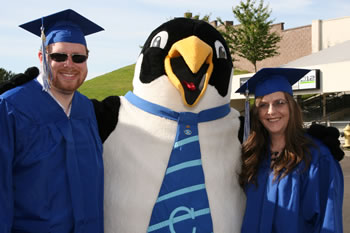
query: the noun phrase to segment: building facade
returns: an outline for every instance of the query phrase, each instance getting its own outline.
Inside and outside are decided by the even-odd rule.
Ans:
[[[284,27],[284,23],[279,23],[271,26],[271,31],[274,31],[281,36],[281,40],[278,44],[279,49],[278,50],[279,55],[257,62],[257,70],[268,67],[274,67],[282,65],[307,55],[311,54],[312,50],[312,40],[311,25],[307,25],[302,27],[293,28],[285,30]],[[245,70],[250,72],[254,72],[254,68],[253,64],[246,59],[238,56],[235,57],[234,67],[239,70]]]
[[[311,25],[285,30],[283,30],[283,24],[275,24],[272,28],[278,32],[282,37],[279,50],[280,55],[265,60],[258,63],[258,69],[266,67],[277,67],[304,68],[313,70],[317,70],[318,82],[317,88],[298,90],[293,93],[297,96],[311,94],[318,95],[320,100],[319,111],[319,119],[329,119],[327,120],[341,119],[350,120],[350,108],[347,112],[348,105],[345,105],[350,93],[350,74],[347,69],[350,65],[350,17],[344,17],[340,18],[327,20],[313,20]],[[239,88],[241,79],[248,78],[253,75],[253,68],[249,67],[243,60],[235,64],[236,69],[244,69],[252,72],[250,74],[235,76],[232,81],[231,105],[241,111],[244,109],[244,96],[233,92]],[[334,101],[338,97],[343,100],[342,109],[341,113],[334,111],[332,116],[329,110],[335,105],[328,100]],[[335,118],[336,115],[342,116]]]

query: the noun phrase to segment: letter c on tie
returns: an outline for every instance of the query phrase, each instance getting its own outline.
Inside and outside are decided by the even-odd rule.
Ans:
[[[174,218],[177,213],[177,212],[182,211],[188,212],[193,220],[194,218],[195,220],[195,213],[193,208],[190,209],[186,207],[182,206],[179,207],[178,206],[175,210],[174,209],[170,215],[169,220],[169,228],[171,233],[176,233],[176,232],[174,228]],[[196,233],[196,227],[194,227],[192,231],[192,233]]]

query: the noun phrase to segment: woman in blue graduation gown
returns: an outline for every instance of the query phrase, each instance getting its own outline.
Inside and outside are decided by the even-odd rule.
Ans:
[[[251,129],[249,137],[243,144],[242,171],[240,175],[240,183],[245,189],[247,197],[247,202],[245,214],[242,226],[242,232],[246,233],[267,232],[265,233],[277,232],[281,233],[342,232],[343,175],[340,165],[333,157],[327,147],[315,139],[307,135],[303,129],[302,115],[299,106],[293,98],[293,94],[291,86],[306,74],[308,70],[277,68],[267,68],[259,71],[242,87],[237,92],[243,93],[247,89],[255,95],[255,103],[251,111]]]

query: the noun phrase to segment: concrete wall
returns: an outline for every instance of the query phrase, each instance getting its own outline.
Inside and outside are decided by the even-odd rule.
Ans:
[[[339,18],[326,20],[312,20],[312,51],[313,53],[333,46],[337,44],[342,43],[350,39],[350,16],[346,17]]]
[[[343,62],[333,63],[329,64],[325,64],[319,67],[321,70],[321,92],[325,93],[344,92],[345,92],[350,90],[350,74],[347,69],[350,67],[350,61],[345,61]]]

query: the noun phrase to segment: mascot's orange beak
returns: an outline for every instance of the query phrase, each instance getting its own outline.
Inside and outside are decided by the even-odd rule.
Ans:
[[[213,70],[213,64],[212,59],[213,55],[213,51],[211,47],[196,36],[191,36],[181,40],[173,44],[164,62],[165,66],[165,71],[170,81],[179,91],[186,106],[192,107],[196,105],[205,92]]]

